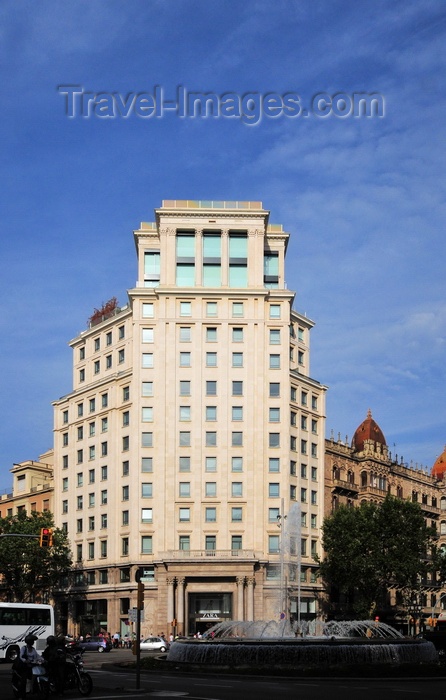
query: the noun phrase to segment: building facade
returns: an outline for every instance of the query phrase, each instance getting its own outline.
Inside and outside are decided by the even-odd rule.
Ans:
[[[28,515],[33,512],[40,512],[53,511],[53,453],[52,449],[39,457],[39,461],[28,460],[15,464],[11,470],[13,477],[12,493],[0,495],[0,517],[14,516],[21,511],[25,511]]]
[[[403,458],[391,455],[383,432],[369,410],[366,417],[357,428],[351,441],[331,438],[325,441],[325,514],[329,515],[342,505],[354,507],[364,501],[382,502],[388,494],[420,504],[427,525],[437,531],[439,547],[446,549],[446,483],[444,479],[446,468],[446,450],[436,461],[431,469],[406,463]],[[418,626],[425,620],[446,610],[446,587],[436,574],[421,581],[415,597],[420,606]],[[389,620],[407,632],[413,632],[415,624],[409,611],[413,602],[404,600],[396,589],[389,592],[389,606],[386,614]]]
[[[138,269],[136,285],[128,291],[128,304],[120,309],[113,301],[92,315],[88,329],[70,342],[73,352],[73,390],[54,403],[55,522],[69,533],[76,564],[75,587],[60,594],[61,619],[67,631],[74,634],[100,630],[130,632],[128,611],[136,605],[136,572],[140,570],[145,587],[143,633],[192,634],[222,620],[278,619],[281,615],[316,619],[320,592],[313,555],[319,554],[324,495],[325,387],[310,376],[310,333],[314,322],[292,309],[294,294],[285,283],[285,258],[289,234],[269,222],[269,215],[260,202],[210,202],[170,200],[156,210],[154,223],[144,223],[134,233]],[[297,610],[297,590],[302,604]]]

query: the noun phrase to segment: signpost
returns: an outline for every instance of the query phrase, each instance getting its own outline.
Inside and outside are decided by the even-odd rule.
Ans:
[[[137,597],[136,620],[136,637],[135,641],[136,659],[136,689],[140,690],[140,655],[141,619],[143,619],[144,599],[144,584],[141,580],[143,573],[143,568],[139,568],[134,576],[137,583]],[[129,612],[129,619],[130,617],[130,610]]]

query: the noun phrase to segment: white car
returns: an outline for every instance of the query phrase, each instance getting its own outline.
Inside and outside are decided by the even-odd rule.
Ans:
[[[157,636],[147,637],[144,641],[141,641],[140,646],[141,651],[158,651],[163,652],[167,651],[169,644],[162,638]]]

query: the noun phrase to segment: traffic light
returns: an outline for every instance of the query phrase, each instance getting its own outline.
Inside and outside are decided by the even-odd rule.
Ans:
[[[144,583],[143,583],[139,581],[138,583],[137,596],[137,606],[140,610],[144,609]]]
[[[53,545],[53,530],[49,528],[41,528],[40,533],[40,537],[39,544],[40,542],[40,547],[49,547]]]

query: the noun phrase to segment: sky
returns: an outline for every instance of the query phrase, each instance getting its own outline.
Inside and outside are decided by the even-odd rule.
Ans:
[[[37,457],[52,446],[52,402],[72,389],[72,356],[67,343],[85,329],[93,309],[115,295],[123,306],[136,280],[136,259],[132,233],[142,221],[152,221],[163,199],[260,200],[271,213],[270,222],[283,224],[290,235],[286,273],[288,287],[296,291],[295,309],[316,321],[311,340],[311,376],[327,386],[327,434],[350,439],[370,408],[393,454],[429,469],[446,444],[446,284],[445,280],[446,6],[443,0],[274,0],[214,0],[39,0],[4,0],[0,7],[0,129],[0,250],[2,307],[0,313],[0,493],[10,491],[12,464]],[[180,85],[184,92],[211,93],[217,106],[213,116],[163,108],[174,102]],[[380,108],[367,117],[351,108],[359,93],[378,95]],[[294,110],[284,108],[283,96],[292,95]]]

